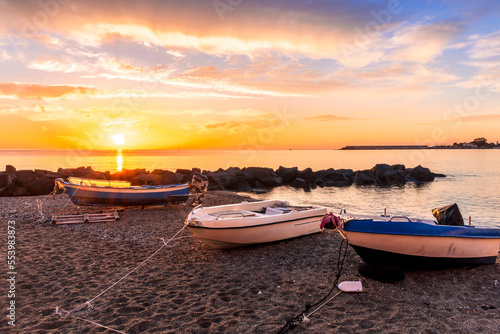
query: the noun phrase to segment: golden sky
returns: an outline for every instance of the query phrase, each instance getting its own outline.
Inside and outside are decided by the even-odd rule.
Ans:
[[[498,1],[465,2],[433,1],[254,1],[232,0],[198,1],[87,1],[57,0],[18,1],[0,0],[0,149],[131,148],[205,149],[328,149],[351,145],[402,144],[449,144],[485,137],[490,141],[499,141],[500,111],[500,5]]]

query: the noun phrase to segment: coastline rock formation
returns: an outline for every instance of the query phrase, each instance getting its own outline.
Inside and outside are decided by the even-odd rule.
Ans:
[[[156,169],[150,172],[145,169],[124,170],[113,173],[96,171],[89,167],[67,168],[59,168],[57,172],[37,169],[33,170],[18,170],[13,166],[7,165],[4,172],[0,172],[0,196],[32,196],[49,194],[54,190],[55,178],[66,178],[70,176],[107,180],[127,180],[134,186],[148,184],[152,185],[175,184],[190,182],[194,172],[200,172],[209,178],[209,190],[227,190],[247,192],[258,191],[265,191],[280,186],[289,186],[309,191],[317,187],[344,187],[353,185],[364,186],[368,185],[383,186],[402,185],[409,182],[431,182],[437,177],[442,177],[446,175],[433,173],[429,169],[419,165],[413,168],[407,168],[401,164],[394,165],[378,164],[368,170],[354,171],[350,169],[329,169],[314,171],[310,168],[300,170],[296,167],[286,167],[280,166],[277,170],[261,167],[231,167],[227,169],[219,169],[215,171],[200,170],[199,168],[187,169],[178,169],[174,172],[169,170]]]

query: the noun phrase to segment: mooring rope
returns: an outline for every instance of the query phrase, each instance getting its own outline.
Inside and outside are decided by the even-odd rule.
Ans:
[[[111,285],[96,296],[89,300],[79,305],[70,311],[66,311],[57,307],[54,313],[60,315],[69,315],[81,320],[96,324],[97,325],[114,331],[120,333],[124,333],[104,326],[86,319],[80,318],[73,316],[73,313],[78,311],[86,307],[89,309],[93,307],[91,303],[111,289],[130,275],[143,265],[154,256],[161,250],[168,245],[168,243],[175,239],[177,235],[178,235],[185,229],[187,225],[185,225],[172,237],[165,242],[164,238],[159,239],[163,241],[163,245],[161,246],[153,253],[133,269],[124,276]]]
[[[70,197],[66,203],[61,210],[62,212],[64,209],[69,203],[72,199],[74,195],[75,195],[82,185],[82,181],[80,184],[80,185]]]
[[[331,298],[324,302],[330,295],[336,287],[341,275],[349,243],[343,237],[338,251],[337,268],[337,272],[336,277],[329,292],[320,300],[315,303],[311,305],[307,304],[306,305],[305,309],[296,316],[287,322],[280,330],[277,334],[283,334],[294,328],[302,322],[306,322],[309,321],[309,316],[310,316],[325,305],[339,294],[340,292],[335,295]],[[311,308],[316,306],[321,303],[323,304],[310,313],[306,317],[306,312],[308,312]],[[342,257],[342,249],[345,241],[346,246]]]

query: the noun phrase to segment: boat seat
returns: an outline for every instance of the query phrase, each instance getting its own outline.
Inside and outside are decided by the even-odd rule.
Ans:
[[[283,207],[267,207],[265,213],[267,215],[274,215],[286,213],[287,213],[293,210],[292,209]]]

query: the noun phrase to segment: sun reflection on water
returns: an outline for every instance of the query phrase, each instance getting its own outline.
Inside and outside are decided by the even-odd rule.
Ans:
[[[117,171],[122,171],[123,167],[123,158],[122,149],[118,149],[117,152],[116,159],[116,163]]]

